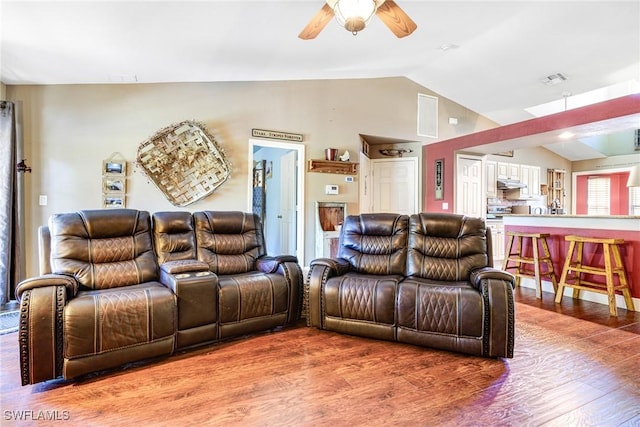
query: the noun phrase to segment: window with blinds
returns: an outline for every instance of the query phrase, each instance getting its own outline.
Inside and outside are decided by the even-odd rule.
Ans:
[[[610,215],[610,177],[588,177],[587,205],[588,209],[587,210],[588,215]]]
[[[636,215],[640,216],[640,187],[629,187],[629,200],[630,202],[629,215]]]

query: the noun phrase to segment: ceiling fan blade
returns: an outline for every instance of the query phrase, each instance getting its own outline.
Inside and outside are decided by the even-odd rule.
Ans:
[[[298,37],[304,40],[314,39],[324,28],[327,24],[334,16],[334,12],[332,8],[325,2],[325,3],[318,13],[314,16],[304,29],[299,33]]]
[[[387,0],[377,8],[376,14],[381,21],[399,38],[407,36],[411,34],[416,30],[417,26],[415,22],[392,0]]]

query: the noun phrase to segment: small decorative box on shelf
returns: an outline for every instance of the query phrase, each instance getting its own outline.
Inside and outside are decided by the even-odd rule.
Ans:
[[[357,163],[339,161],[317,160],[312,159],[308,161],[308,172],[330,173],[350,175],[357,174]]]

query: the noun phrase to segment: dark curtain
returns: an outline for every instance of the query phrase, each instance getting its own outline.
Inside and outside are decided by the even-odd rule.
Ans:
[[[6,303],[13,298],[18,274],[18,243],[17,234],[18,210],[16,204],[16,164],[16,135],[15,106],[12,102],[0,101],[0,303]]]

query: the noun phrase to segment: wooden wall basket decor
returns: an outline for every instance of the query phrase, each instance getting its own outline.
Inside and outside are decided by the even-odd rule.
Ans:
[[[188,120],[167,127],[160,130],[139,145],[137,155],[137,163],[148,177],[173,205],[183,207],[195,202],[209,195],[226,181],[230,177],[231,167],[222,150],[203,124],[195,121]]]

